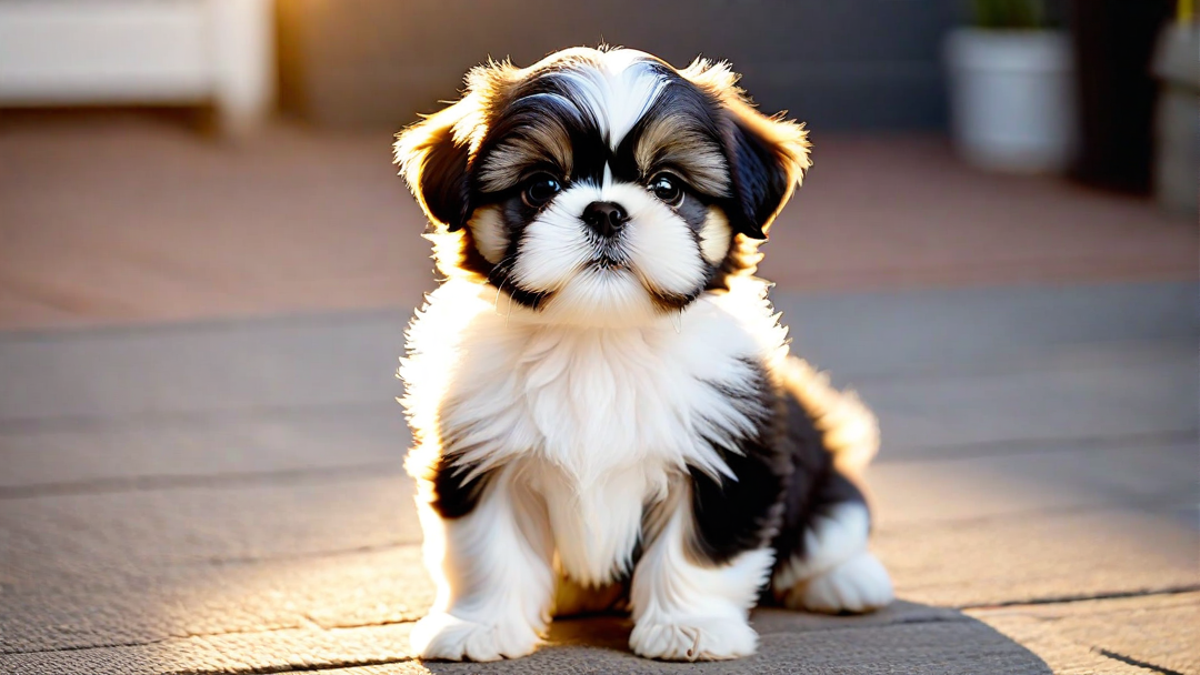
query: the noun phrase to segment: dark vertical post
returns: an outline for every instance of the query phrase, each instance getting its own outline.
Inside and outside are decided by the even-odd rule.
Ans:
[[[1078,161],[1073,171],[1075,177],[1090,184],[1144,194],[1149,189],[1152,157],[1152,124],[1156,87],[1150,68],[1156,38],[1173,10],[1175,0],[1073,0],[1070,9],[1070,19],[1075,45],[1079,84],[1081,146]]]

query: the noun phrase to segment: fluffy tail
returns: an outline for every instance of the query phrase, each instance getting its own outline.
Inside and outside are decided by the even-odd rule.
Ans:
[[[824,445],[833,456],[834,467],[845,476],[858,478],[879,450],[879,431],[877,418],[852,390],[840,391],[831,384],[828,374],[818,371],[805,361],[796,357],[789,357],[783,371],[783,385],[809,413],[816,427],[824,435]]]

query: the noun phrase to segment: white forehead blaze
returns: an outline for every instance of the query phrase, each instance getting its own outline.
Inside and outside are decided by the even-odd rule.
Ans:
[[[570,82],[578,101],[596,121],[601,132],[608,138],[611,148],[615,151],[623,139],[644,115],[661,93],[667,82],[661,73],[656,70],[643,52],[622,49],[603,53],[596,64],[583,64],[561,71],[560,76]]]

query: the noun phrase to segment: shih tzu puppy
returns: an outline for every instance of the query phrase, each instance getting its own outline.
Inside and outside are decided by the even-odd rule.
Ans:
[[[646,53],[623,49],[570,49],[525,68],[494,62],[470,71],[462,99],[400,133],[394,149],[402,173],[429,219],[437,266],[446,278],[412,321],[400,372],[415,445],[405,466],[416,477],[426,565],[437,583],[437,601],[412,634],[414,649],[424,658],[487,660],[518,657],[534,651],[554,616],[621,608],[632,613],[631,649],[644,657],[691,661],[735,658],[753,653],[758,639],[747,614],[758,601],[823,612],[864,612],[893,599],[889,575],[868,549],[869,518],[859,476],[878,446],[876,419],[854,395],[833,389],[827,378],[790,353],[786,333],[766,295],[770,284],[754,276],[761,243],[809,164],[806,131],[797,123],[761,114],[752,106],[726,65],[699,60],[681,71]]]

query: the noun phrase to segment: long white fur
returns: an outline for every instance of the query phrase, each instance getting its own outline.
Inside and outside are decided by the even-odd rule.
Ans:
[[[711,474],[730,474],[707,440],[744,434],[752,423],[713,388],[696,385],[702,381],[743,388],[749,376],[742,358],[779,365],[787,355],[786,333],[766,298],[766,283],[750,278],[734,278],[728,294],[703,295],[682,314],[678,328],[666,316],[637,326],[600,328],[557,323],[519,305],[500,313],[493,289],[461,279],[449,280],[431,295],[409,331],[410,356],[402,364],[409,416],[426,441],[409,457],[416,474],[439,447],[438,428],[456,429],[463,465],[502,471],[470,516],[442,521],[427,505],[421,506],[428,565],[440,584],[437,606],[414,634],[414,644],[424,657],[485,659],[524,654],[535,648],[552,607],[555,549],[563,572],[582,585],[604,585],[627,571],[642,524],[643,505],[667,501],[672,480],[692,465]],[[728,658],[753,652],[756,639],[744,616],[770,567],[772,551],[750,551],[724,567],[709,567],[690,561],[684,549],[690,503],[681,499],[635,569],[632,601],[638,626],[630,642],[639,654],[676,659]],[[866,551],[867,521],[863,505],[842,505],[817,521],[807,537],[809,556],[789,563],[775,580],[789,605],[829,611],[865,609],[886,604],[892,593],[886,573]]]
[[[681,660],[732,658],[754,652],[757,639],[745,618],[774,561],[770,548],[744,552],[724,566],[695,561],[687,547],[693,525],[685,476],[689,466],[714,476],[735,478],[713,445],[737,452],[733,439],[749,434],[754,423],[711,383],[736,392],[750,385],[749,360],[781,372],[787,354],[786,333],[766,297],[766,283],[749,277],[732,277],[728,293],[702,295],[677,316],[663,315],[651,301],[651,292],[688,294],[703,282],[704,260],[720,261],[732,242],[727,220],[711,213],[696,242],[684,221],[640,186],[613,183],[608,171],[601,185],[573,184],[523,230],[511,278],[523,289],[552,293],[539,312],[513,302],[494,287],[452,277],[428,297],[408,332],[409,355],[401,364],[406,409],[419,443],[407,459],[410,472],[422,477],[441,452],[474,477],[493,471],[478,505],[465,516],[444,520],[429,505],[428,482],[417,501],[425,538],[425,561],[439,588],[435,606],[413,632],[413,645],[422,657],[483,660],[520,656],[536,649],[554,608],[556,580],[565,573],[577,587],[603,586],[628,573],[648,507],[659,519],[632,576],[631,601],[636,626],[630,644],[639,655]],[[865,549],[865,516],[846,506],[813,525],[808,559],[789,562],[781,574],[799,605],[821,609],[866,607],[891,594],[886,574]],[[615,148],[658,96],[664,83],[636,51],[618,50],[603,54],[599,66],[563,70]],[[598,244],[579,219],[585,206],[594,201],[619,201],[632,216],[618,243],[629,264],[623,270],[591,266]],[[851,424],[862,405],[840,404],[818,384],[800,393],[829,414],[825,429],[850,445],[875,433],[873,423]],[[497,210],[478,211],[469,225],[482,255],[494,263],[511,244]],[[864,460],[861,452],[847,463],[857,469]]]
[[[754,604],[774,562],[774,552],[770,547],[744,552],[724,566],[707,566],[694,561],[687,550],[687,540],[691,535],[690,491],[681,485],[681,492],[666,508],[665,520],[652,543],[644,553],[632,579],[631,594],[632,615],[635,625],[630,638],[630,646],[635,653],[652,658],[687,661],[728,659],[753,654],[757,645],[757,635],[748,623],[748,612]]]
[[[743,388],[749,374],[742,359],[771,363],[786,357],[785,333],[765,296],[766,284],[752,279],[736,279],[729,294],[703,296],[682,314],[678,333],[668,316],[636,327],[606,329],[546,323],[542,314],[517,306],[507,316],[494,309],[495,292],[456,278],[433,292],[409,331],[410,354],[400,369],[407,386],[405,403],[412,422],[425,439],[408,460],[417,474],[440,444],[437,429],[456,429],[463,465],[504,471],[470,515],[446,522],[422,505],[428,565],[439,578],[439,603],[413,639],[423,656],[478,659],[526,652],[544,624],[534,619],[550,609],[551,555],[541,542],[552,541],[564,572],[583,584],[604,584],[627,570],[641,528],[643,504],[665,501],[671,481],[693,466],[716,476],[730,471],[705,438],[744,434],[752,422],[714,388],[696,384],[703,381]],[[727,567],[708,569],[683,555],[683,523],[666,527],[639,564],[635,606],[694,637],[716,627],[708,614],[688,616],[709,602],[729,604],[718,622],[724,632],[746,611],[771,561],[769,550]],[[737,641],[710,645],[695,658],[724,658],[754,649],[747,625]],[[521,506],[523,530],[513,526],[516,479],[542,501],[538,507]],[[675,629],[661,633],[661,640],[678,641]],[[649,655],[660,649],[647,642],[638,648]],[[528,629],[500,630],[507,624]]]
[[[518,486],[520,475],[510,468],[494,482],[485,498],[469,515],[445,522],[426,504],[417,504],[424,535],[424,558],[438,588],[435,604],[414,629],[411,640],[414,647],[423,657],[485,661],[517,657],[533,652],[547,627],[555,578],[550,562],[554,545],[545,526],[545,510],[532,494]]]

